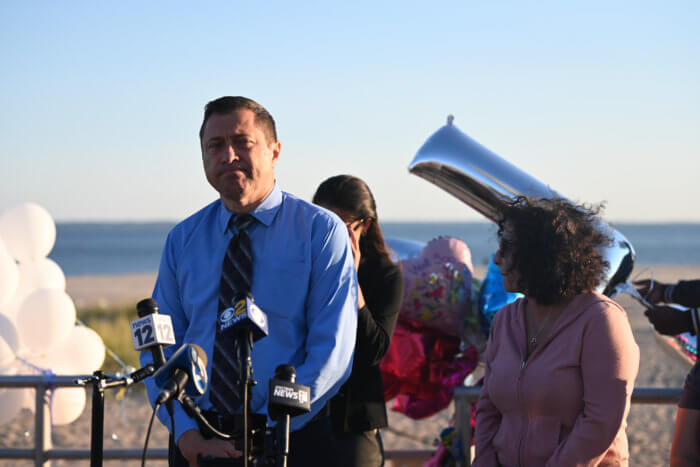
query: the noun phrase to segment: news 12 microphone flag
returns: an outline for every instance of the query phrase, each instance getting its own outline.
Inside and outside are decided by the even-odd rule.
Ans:
[[[65,291],[66,279],[60,266],[47,257],[55,244],[56,230],[54,220],[46,209],[34,203],[23,203],[0,214],[0,375],[54,374],[59,375],[80,375],[91,374],[102,366],[105,356],[105,348],[101,337],[91,329],[76,324],[76,310],[72,300]],[[51,398],[51,420],[54,425],[69,424],[78,418],[86,405],[86,393],[84,388],[56,388]],[[18,415],[22,408],[35,409],[33,388],[0,388],[0,425],[10,421]]]

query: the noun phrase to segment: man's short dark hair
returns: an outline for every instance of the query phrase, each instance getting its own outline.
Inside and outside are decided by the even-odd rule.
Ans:
[[[268,144],[277,142],[277,137],[275,123],[273,118],[269,112],[261,105],[251,99],[240,96],[224,96],[206,103],[203,121],[199,131],[200,143],[202,140],[206,124],[211,115],[225,115],[241,109],[246,109],[252,111],[255,116],[255,124],[262,130],[266,137]]]

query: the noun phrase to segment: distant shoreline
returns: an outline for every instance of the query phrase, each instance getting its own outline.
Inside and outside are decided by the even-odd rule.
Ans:
[[[72,276],[67,277],[67,292],[78,308],[93,307],[93,306],[106,307],[133,304],[137,303],[140,299],[151,296],[156,279],[157,273],[119,274],[91,274]],[[653,264],[649,265],[637,264],[630,277],[632,280],[650,278],[652,270],[655,279],[664,282],[674,282],[682,279],[686,280],[700,278],[700,265],[675,265]],[[478,279],[484,278],[485,266],[477,264],[474,268],[474,277]]]

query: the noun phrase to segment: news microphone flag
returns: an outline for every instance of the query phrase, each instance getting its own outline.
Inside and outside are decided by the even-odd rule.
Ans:
[[[132,338],[135,350],[139,351],[159,345],[168,346],[176,343],[173,330],[172,321],[170,316],[157,313],[157,306],[154,311],[130,323]]]
[[[219,322],[220,332],[228,334],[232,332],[237,333],[241,331],[248,330],[252,332],[253,341],[256,341],[268,335],[268,320],[266,315],[254,302],[250,296],[244,296],[236,299],[231,307],[224,309],[219,316]]]
[[[276,368],[274,377],[269,380],[269,385],[268,414],[272,420],[279,420],[282,416],[287,415],[293,417],[310,411],[310,387],[296,383],[296,373],[294,367],[287,365],[281,365]]]
[[[206,392],[208,383],[206,366],[207,362],[206,355],[202,348],[194,344],[185,344],[153,375],[153,379],[160,393],[156,399],[156,403],[163,403],[173,398],[179,398],[183,392],[187,395],[194,398],[201,396]]]

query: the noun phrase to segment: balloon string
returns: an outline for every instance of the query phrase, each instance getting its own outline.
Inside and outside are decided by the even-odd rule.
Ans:
[[[49,393],[49,399],[48,403],[49,411],[49,420],[51,425],[53,425],[53,405],[55,393],[56,386],[55,385],[56,374],[49,368],[44,368],[37,366],[26,360],[16,355],[16,359],[36,372],[43,375],[47,386],[47,390]]]

